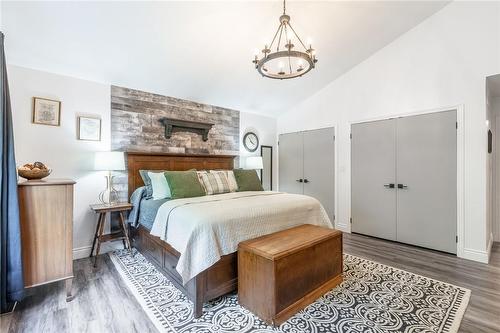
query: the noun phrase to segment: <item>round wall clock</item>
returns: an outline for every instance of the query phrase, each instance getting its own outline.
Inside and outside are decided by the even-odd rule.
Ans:
[[[250,152],[255,152],[257,149],[259,145],[259,140],[258,136],[254,133],[253,132],[249,132],[245,134],[243,138],[243,144],[246,150]]]

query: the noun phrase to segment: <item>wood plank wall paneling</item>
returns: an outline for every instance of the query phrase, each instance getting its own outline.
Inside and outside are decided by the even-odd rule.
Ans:
[[[238,111],[166,96],[111,85],[111,150],[121,151],[152,152],[191,154],[239,155],[239,132],[240,112]],[[185,132],[175,132],[170,139],[165,139],[165,128],[158,120],[163,117],[211,123],[215,124],[208,134],[208,141],[204,142],[199,134]],[[114,183],[121,200],[127,201],[127,172],[116,173]]]

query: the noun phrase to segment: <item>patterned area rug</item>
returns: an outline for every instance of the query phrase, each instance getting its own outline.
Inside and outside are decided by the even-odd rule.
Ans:
[[[133,256],[126,250],[119,250],[109,255],[126,283],[160,332],[254,332],[258,333],[271,332],[318,332],[383,333],[401,332],[416,333],[431,332],[438,333],[457,332],[470,297],[470,291],[466,289],[431,279],[354,256],[344,254],[344,282],[278,327],[273,328],[239,305],[236,294],[227,295],[205,304],[203,317],[194,320],[192,313],[192,304],[179,290],[138,252]]]

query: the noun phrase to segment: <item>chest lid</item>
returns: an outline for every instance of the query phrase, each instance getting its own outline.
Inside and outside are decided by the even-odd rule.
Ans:
[[[308,224],[305,224],[285,230],[266,235],[239,243],[239,247],[257,254],[270,260],[276,260],[332,238],[341,237],[342,233],[339,231],[335,230]]]

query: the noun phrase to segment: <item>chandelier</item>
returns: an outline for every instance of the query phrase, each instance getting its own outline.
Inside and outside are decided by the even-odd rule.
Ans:
[[[291,25],[290,22],[290,16],[286,14],[286,4],[283,0],[283,13],[279,19],[280,24],[270,44],[265,46],[261,52],[256,52],[253,62],[258,72],[263,76],[275,79],[289,79],[302,76],[314,68],[317,61],[315,51],[309,42],[309,47],[306,47]],[[297,49],[293,43],[299,44]],[[259,53],[262,56],[259,58]]]

